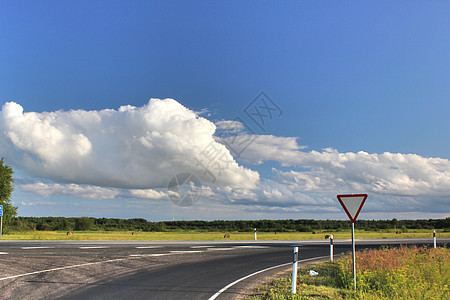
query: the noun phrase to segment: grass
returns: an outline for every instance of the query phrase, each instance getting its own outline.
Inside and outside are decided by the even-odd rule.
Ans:
[[[339,266],[334,263],[324,263],[304,268],[299,268],[297,280],[297,294],[291,294],[292,280],[292,276],[291,272],[288,276],[262,286],[256,290],[255,295],[248,298],[253,300],[272,299],[277,299],[281,300],[290,299],[357,299],[357,296],[355,292],[343,288],[339,288]],[[312,269],[318,272],[320,276],[311,276],[307,275],[307,271]]]
[[[391,248],[393,249],[371,250],[357,253],[357,292],[353,291],[352,263],[350,254],[334,263],[325,263],[299,270],[296,295],[290,293],[292,284],[290,276],[276,281],[259,288],[254,296],[248,298],[253,300],[266,299],[449,299],[450,263],[450,249],[443,248],[431,249],[412,247]],[[319,272],[319,276],[309,276],[305,274],[310,268]]]
[[[374,294],[382,299],[449,299],[450,269],[450,250],[443,248],[432,249],[413,247],[400,247],[400,248],[377,250],[370,250],[357,253],[357,285],[361,294],[370,293]],[[348,288],[353,287],[353,282],[351,266],[351,258],[348,256],[338,262],[339,266],[343,271],[343,285]]]
[[[133,236],[131,231],[82,231],[78,232],[74,231],[72,236],[67,236],[65,231],[27,231],[25,232],[17,232],[3,235],[1,239],[8,240],[132,240],[150,240],[154,241],[173,240],[185,241],[202,240],[228,240],[224,238],[225,233],[230,233],[230,240],[254,240],[254,232],[211,232],[189,231],[146,232],[137,232]],[[351,235],[349,231],[345,232],[317,231],[317,235],[309,232],[280,232],[276,234],[273,232],[257,232],[258,240],[301,240],[324,239],[325,235],[333,234],[334,239],[350,239]],[[394,230],[380,231],[360,231],[356,233],[356,239],[407,238],[432,238],[432,233],[428,230],[410,230],[404,234],[396,234]],[[438,238],[450,237],[450,232],[437,232]]]
[[[132,240],[149,240],[153,241],[174,240],[182,241],[183,240],[189,241],[198,240],[228,240],[224,238],[225,233],[230,233],[230,240],[254,240],[254,232],[211,232],[189,231],[146,232],[137,232],[133,236],[131,231],[82,231],[78,232],[74,231],[72,236],[67,236],[65,231],[27,231],[25,232],[17,232],[3,235],[1,239],[8,240]],[[324,239],[325,235],[333,234],[334,239],[351,239],[351,231],[345,232],[317,231],[317,235],[309,232],[280,232],[276,234],[273,232],[257,232],[258,240],[301,240]],[[388,230],[384,231],[356,231],[356,239],[411,238],[432,238],[432,233],[428,230],[409,230],[408,233],[400,234],[396,234],[394,230]],[[450,237],[450,232],[445,232],[437,231],[438,238]]]

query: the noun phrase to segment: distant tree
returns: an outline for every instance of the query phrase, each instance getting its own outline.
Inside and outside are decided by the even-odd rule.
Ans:
[[[91,230],[94,224],[93,225],[93,220],[87,217],[79,217],[81,218],[77,218],[75,222],[75,230],[80,231],[84,231]]]
[[[46,231],[50,230],[50,228],[49,224],[44,221],[40,221],[36,226],[36,230],[41,231]]]
[[[61,217],[60,219],[59,217],[56,223],[53,228],[55,230],[61,230],[66,231],[71,230],[71,226],[72,227],[70,223],[67,219],[68,218]]]
[[[395,218],[393,218],[391,222],[391,223],[395,230],[396,229],[397,229],[398,224],[399,226],[399,221]]]
[[[4,164],[4,157],[0,161],[0,205],[3,205],[3,223],[5,231],[8,230],[8,226],[10,225],[12,221],[17,215],[17,211],[18,207],[12,205],[11,197],[13,190],[13,185],[14,180],[12,176],[14,173],[11,167]]]

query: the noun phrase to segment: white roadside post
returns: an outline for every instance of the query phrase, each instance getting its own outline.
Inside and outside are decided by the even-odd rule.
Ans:
[[[333,235],[330,235],[330,261],[333,262],[333,251],[334,253],[333,248]]]
[[[254,239],[256,242],[257,238],[257,234],[256,230],[258,229],[254,228]]]
[[[296,294],[297,273],[298,252],[298,247],[294,247],[294,251],[293,266],[292,283],[292,294]]]
[[[3,221],[3,205],[0,205],[0,237],[2,237],[2,227],[3,223],[2,225]]]
[[[344,209],[347,215],[352,223],[352,228],[351,232],[352,238],[352,250],[353,272],[353,287],[356,292],[356,262],[355,247],[354,224],[367,198],[367,194],[349,194],[347,195],[337,195],[338,200]]]
[[[436,233],[434,229],[433,231],[433,243],[435,249],[436,247]]]

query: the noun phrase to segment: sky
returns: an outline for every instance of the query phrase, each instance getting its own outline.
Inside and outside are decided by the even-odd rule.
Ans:
[[[153,221],[176,220],[295,219],[347,219],[335,196],[339,194],[368,193],[359,219],[413,219],[444,218],[450,216],[450,19],[450,4],[443,1],[348,1],[344,3],[321,1],[0,1],[0,156],[15,170],[13,200],[20,216],[41,216],[143,218]]]

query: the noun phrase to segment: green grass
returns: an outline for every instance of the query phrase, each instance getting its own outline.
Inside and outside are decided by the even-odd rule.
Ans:
[[[449,299],[450,265],[450,249],[443,248],[431,249],[412,247],[401,247],[392,249],[372,250],[357,253],[357,292],[353,291],[352,263],[350,254],[334,263],[325,263],[299,270],[297,295],[291,294],[291,277],[286,277],[261,287],[257,290],[255,295],[248,299],[261,299]],[[305,274],[310,268],[319,272],[319,276],[309,276]]]
[[[430,249],[414,247],[400,247],[400,248],[377,250],[370,250],[357,253],[357,283],[358,289],[362,295],[369,293],[374,294],[382,299],[449,299],[450,269],[450,250],[443,248]],[[348,288],[353,287],[353,282],[351,266],[351,258],[348,256],[338,261],[338,265],[343,271],[343,285]]]
[[[230,233],[230,240],[254,240],[254,232],[211,232],[189,231],[146,232],[137,232],[133,236],[131,231],[82,231],[78,232],[74,231],[72,236],[67,236],[65,231],[27,231],[25,232],[17,232],[3,235],[1,239],[6,240],[151,240],[155,241],[164,240],[185,240],[189,241],[198,240],[228,240],[223,237],[225,233]],[[317,231],[317,234],[298,232],[280,232],[276,234],[273,232],[257,232],[258,240],[299,240],[324,239],[325,235],[332,234],[335,239],[350,239],[351,235],[350,231],[346,232]],[[394,230],[380,231],[356,231],[356,239],[362,239],[405,238],[432,238],[432,233],[428,230],[410,230],[404,234],[396,234]],[[450,237],[450,232],[445,232],[437,231],[438,238]]]
[[[292,273],[288,276],[265,285],[257,289],[255,295],[248,298],[253,300],[272,299],[345,299],[357,299],[357,295],[351,290],[338,287],[340,282],[339,267],[337,264],[329,263],[320,264],[304,268],[299,268],[297,282],[297,294],[291,294],[292,280]],[[311,269],[319,272],[319,276],[311,276],[307,275],[307,271]]]

